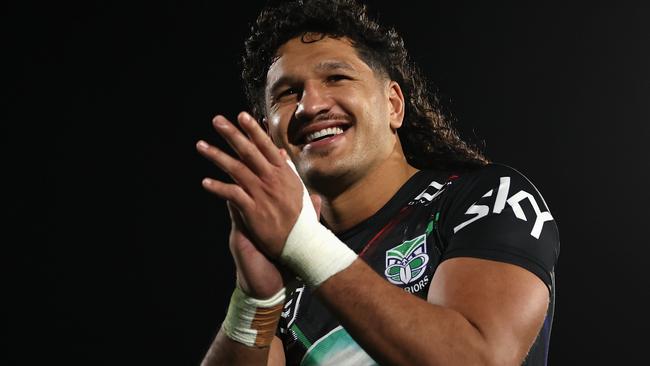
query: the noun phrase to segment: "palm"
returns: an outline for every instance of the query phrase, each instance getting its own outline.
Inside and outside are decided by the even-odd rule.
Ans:
[[[237,267],[237,276],[239,285],[245,293],[255,298],[264,299],[273,296],[283,285],[282,275],[276,266],[261,252],[256,247],[251,240],[249,235],[242,222],[240,214],[237,209],[228,204],[232,223],[229,241],[229,246]]]

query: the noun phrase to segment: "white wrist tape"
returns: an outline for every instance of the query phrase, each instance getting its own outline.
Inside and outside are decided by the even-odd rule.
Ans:
[[[304,280],[307,285],[315,287],[319,285],[330,277],[348,267],[357,257],[356,253],[319,222],[313,205],[307,190],[303,183],[303,197],[302,208],[297,220],[290,232],[280,257],[281,261],[294,271]],[[288,160],[289,164],[296,174],[298,174],[292,162]]]
[[[270,298],[265,300],[256,299],[248,296],[237,286],[233,292],[227,314],[222,326],[225,335],[231,339],[250,347],[266,347],[270,345],[275,333],[283,307],[285,296],[285,289],[284,287],[277,293]]]

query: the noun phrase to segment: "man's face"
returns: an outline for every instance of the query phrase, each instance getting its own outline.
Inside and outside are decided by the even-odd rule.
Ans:
[[[298,37],[287,42],[278,49],[278,58],[269,68],[265,93],[267,122],[270,136],[277,146],[285,149],[308,186],[313,186],[320,178],[332,183],[332,178],[355,181],[389,157],[397,142],[396,130],[401,124],[403,115],[396,112],[396,101],[398,112],[402,110],[403,98],[397,84],[375,72],[359,58],[349,40],[326,37],[314,42],[305,43]]]

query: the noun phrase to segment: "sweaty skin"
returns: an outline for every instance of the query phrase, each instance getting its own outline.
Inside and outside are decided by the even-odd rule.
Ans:
[[[219,197],[229,201],[236,212],[230,243],[238,268],[238,281],[248,283],[250,292],[277,287],[277,277],[272,269],[290,230],[301,208],[301,182],[286,164],[278,147],[284,149],[295,164],[307,187],[322,198],[321,215],[334,232],[354,226],[381,208],[416,170],[406,162],[396,132],[404,117],[404,98],[398,84],[370,68],[359,58],[348,40],[327,38],[305,44],[298,38],[290,40],[278,50],[278,58],[268,71],[266,93],[268,134],[245,112],[237,118],[246,135],[221,116],[214,118],[215,129],[234,148],[239,160],[204,142],[197,144],[199,151],[232,177],[235,183],[231,184],[205,178],[204,187]],[[390,284],[359,259],[346,269],[326,280],[315,292],[368,354],[381,364],[486,365],[520,365],[539,331],[549,302],[548,289],[537,276],[518,266],[476,258],[455,258],[443,262],[435,272],[426,301],[411,295]],[[219,333],[203,364],[284,364],[283,352],[278,339],[268,348],[254,349],[237,344]],[[325,128],[343,125],[345,133],[319,143],[307,144],[302,136],[312,128]],[[266,277],[247,262],[249,257],[256,258],[271,275]]]

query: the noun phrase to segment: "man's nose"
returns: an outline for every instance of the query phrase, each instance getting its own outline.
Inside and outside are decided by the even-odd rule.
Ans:
[[[300,120],[305,119],[309,120],[321,113],[328,111],[331,107],[333,102],[331,97],[324,87],[315,83],[306,83],[296,109],[295,114],[296,119]]]

